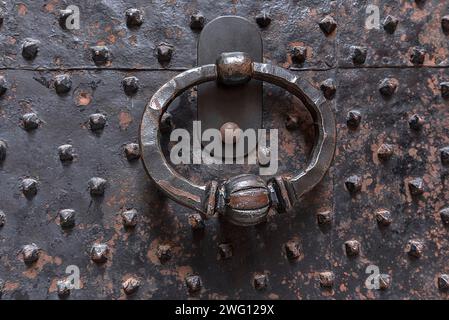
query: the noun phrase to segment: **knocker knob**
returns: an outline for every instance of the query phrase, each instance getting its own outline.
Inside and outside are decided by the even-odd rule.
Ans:
[[[220,213],[224,215],[227,220],[237,225],[248,226],[257,224],[265,220],[271,205],[270,193],[266,183],[260,177],[250,174],[243,174],[230,179],[223,184],[219,193],[217,209]]]
[[[247,82],[251,79],[253,71],[252,66],[252,61],[251,57],[247,54],[242,52],[231,52],[229,53],[222,53],[218,58],[216,62],[217,70],[217,78],[219,82],[225,85],[232,86],[239,85],[243,84]]]

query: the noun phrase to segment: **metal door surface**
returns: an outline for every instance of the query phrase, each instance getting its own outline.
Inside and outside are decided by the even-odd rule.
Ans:
[[[446,299],[449,286],[449,195],[447,191],[449,156],[449,2],[436,0],[374,0],[188,1],[184,0],[124,1],[5,1],[0,4],[0,93],[0,270],[1,299],[432,299]],[[140,158],[139,127],[145,105],[162,85],[179,73],[196,66],[198,37],[204,24],[224,14],[242,16],[258,26],[263,40],[264,61],[284,68],[313,84],[332,103],[337,125],[337,146],[332,166],[322,181],[289,213],[270,215],[266,222],[252,227],[237,227],[219,218],[207,219],[165,197],[147,175]],[[279,129],[279,173],[304,168],[314,142],[313,121],[301,102],[281,88],[265,83],[263,87],[263,127]],[[194,181],[228,178],[240,173],[256,173],[259,166],[176,165],[178,172]],[[191,129],[197,114],[196,105],[197,91],[193,87],[173,102],[165,126]],[[171,143],[166,133],[161,140],[168,156]],[[79,13],[79,25],[66,24],[66,20]],[[69,287],[67,282],[76,279],[77,287]]]

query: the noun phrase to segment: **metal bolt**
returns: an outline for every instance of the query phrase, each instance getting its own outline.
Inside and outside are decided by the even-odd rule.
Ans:
[[[204,220],[203,220],[202,216],[198,213],[193,213],[188,216],[188,220],[190,227],[191,225],[192,230],[198,231],[199,230],[204,230],[205,226]]]
[[[124,150],[126,157],[128,161],[132,161],[140,158],[141,157],[141,153],[139,145],[136,143],[129,143],[124,146]]]
[[[71,291],[71,283],[68,279],[65,279],[57,281],[57,292],[59,297],[61,298],[65,298],[69,296]]]
[[[133,28],[138,27],[142,25],[144,21],[143,13],[141,10],[134,8],[130,8],[125,11],[126,21],[128,28]]]
[[[441,161],[443,165],[449,165],[449,147],[445,147],[440,149],[440,155]]]
[[[197,275],[189,275],[185,278],[185,282],[187,287],[190,294],[194,294],[199,292],[201,289],[202,283],[201,278]]]
[[[253,284],[255,289],[257,290],[261,290],[265,289],[268,285],[268,278],[266,274],[264,273],[255,273],[253,277]]]
[[[30,38],[26,38],[28,39],[25,39],[22,45],[22,55],[25,59],[30,60],[34,59],[38,53],[39,49],[40,42],[41,41]]]
[[[90,191],[91,196],[101,196],[104,194],[107,182],[105,179],[98,177],[94,177],[90,179],[88,183],[88,187]]]
[[[318,224],[322,225],[331,223],[332,219],[332,216],[331,211],[322,211],[317,213],[317,220]]]
[[[58,94],[64,94],[70,91],[70,90],[72,86],[72,81],[70,76],[66,74],[61,74],[63,75],[57,75],[55,78],[54,84],[55,90]]]
[[[332,16],[329,15],[325,17],[319,22],[319,26],[323,32],[327,35],[331,34],[336,28],[337,26],[336,22]]]
[[[173,46],[169,44],[165,43],[161,43],[157,48],[157,53],[158,61],[161,63],[166,63],[170,61],[172,57],[173,51]]]
[[[89,117],[89,122],[90,128],[92,131],[103,130],[106,124],[106,116],[102,114],[98,113],[94,113],[96,114],[91,114]]]
[[[423,194],[424,190],[424,184],[422,179],[420,178],[415,178],[408,182],[408,186],[411,194],[413,196],[417,196]]]
[[[0,97],[5,94],[5,93],[7,90],[8,85],[7,81],[5,77],[0,75]]]
[[[294,260],[300,257],[301,251],[299,242],[295,240],[290,240],[286,242],[284,246],[286,254],[288,259],[293,260]]]
[[[406,252],[407,252],[409,256],[416,258],[420,258],[422,255],[424,247],[424,245],[421,241],[417,240],[409,240],[406,246]]]
[[[299,117],[296,116],[291,114],[287,114],[285,121],[285,125],[288,130],[295,130],[299,128]]]
[[[329,288],[333,287],[334,283],[335,277],[334,273],[330,271],[327,271],[319,273],[319,277],[320,285],[322,288]]]
[[[136,292],[139,288],[141,284],[141,283],[137,278],[131,277],[127,279],[122,283],[122,288],[126,295],[130,295]]]
[[[121,213],[123,224],[126,228],[133,228],[137,225],[138,217],[138,213],[136,209],[128,209],[130,210],[126,210]]]
[[[445,34],[449,34],[449,15],[445,15],[447,16],[443,16],[441,22],[442,29]]]
[[[381,210],[377,211],[375,215],[377,223],[381,226],[388,226],[391,224],[392,220],[391,214],[390,211],[381,209],[383,210]]]
[[[174,126],[173,124],[172,117],[171,113],[167,112],[166,112],[162,115],[160,123],[160,131],[163,133],[170,133]]]
[[[90,48],[91,50],[92,59],[96,65],[104,65],[109,62],[111,58],[111,54],[107,46],[94,46]]]
[[[398,82],[396,79],[392,78],[386,78],[382,80],[381,80],[379,84],[379,90],[381,94],[387,97],[391,97],[395,92],[397,90]]]
[[[413,48],[412,55],[411,53],[410,60],[411,62],[416,65],[421,65],[424,63],[426,51],[422,48]]]
[[[67,25],[66,24],[67,20],[70,16],[74,14],[74,11],[70,9],[62,9],[64,10],[59,10],[59,24],[62,29],[67,29]]]
[[[324,97],[329,100],[333,99],[335,97],[336,91],[336,85],[334,80],[332,79],[326,79],[321,83],[320,88],[323,93]]]
[[[391,277],[387,274],[380,274],[378,275],[379,285],[379,289],[383,290],[387,290],[390,287],[391,283]]]
[[[269,13],[268,12],[264,10],[255,17],[256,22],[261,28],[265,28],[270,24],[272,20]]]
[[[198,12],[190,16],[190,28],[193,30],[202,30],[204,26],[205,22],[205,18],[204,18],[203,14]]]
[[[271,152],[271,148],[266,146],[259,145],[258,148],[258,162],[261,167],[269,166],[270,162]]]
[[[395,31],[399,22],[399,21],[396,17],[389,15],[385,18],[385,19],[383,23],[383,27],[385,31],[391,34],[393,34]]]
[[[41,249],[34,243],[30,243],[32,244],[24,245],[21,250],[23,260],[26,264],[30,264],[33,263],[39,259],[40,251]]]
[[[232,122],[225,122],[220,128],[221,140],[226,144],[233,144],[237,143],[240,139],[240,129],[238,125],[236,123]]]
[[[292,61],[295,63],[300,64],[304,63],[307,57],[307,47],[296,45],[297,46],[293,46],[290,51],[292,57]]]
[[[345,247],[346,255],[350,257],[353,257],[359,255],[360,251],[360,243],[356,240],[349,240],[344,243]]]
[[[444,99],[449,99],[449,82],[441,82],[440,85],[441,94]]]
[[[350,110],[352,111],[349,111],[346,118],[348,128],[356,129],[360,124],[361,120],[361,114],[359,111],[355,110]]]
[[[219,254],[222,260],[223,259],[228,259],[232,257],[233,253],[233,249],[231,244],[227,243],[223,243],[218,246],[219,250]]]
[[[443,224],[445,225],[449,225],[449,207],[441,209],[439,213],[440,213],[440,217],[442,221]]]
[[[72,161],[74,158],[75,152],[73,146],[69,144],[65,144],[58,147],[58,154],[61,161]]]
[[[129,96],[136,94],[140,87],[139,81],[137,77],[133,76],[129,76],[131,77],[126,77],[122,80],[122,84],[125,94]]]
[[[41,121],[35,113],[27,113],[22,116],[22,124],[24,129],[28,131],[33,130],[38,128]]]
[[[156,254],[160,261],[162,262],[166,262],[171,259],[172,255],[172,253],[171,246],[167,244],[160,244],[162,245],[158,245]]]
[[[5,141],[1,140],[0,141],[0,162],[5,160],[7,151],[7,145]]]
[[[25,197],[30,198],[36,195],[38,191],[38,182],[34,179],[30,178],[26,178],[22,180],[21,187],[22,191],[25,196]]]
[[[63,209],[59,211],[60,226],[63,228],[71,228],[75,226],[75,210],[71,209]]]
[[[446,291],[449,290],[449,275],[447,274],[441,274],[438,278],[437,282],[438,284],[438,289],[442,291]]]
[[[417,131],[421,129],[424,123],[424,119],[420,116],[416,114],[415,114],[411,116],[408,121],[410,128]]]
[[[0,211],[0,228],[4,226],[6,222],[6,215],[1,209]]]
[[[379,159],[384,161],[390,159],[393,154],[394,150],[394,146],[393,145],[384,143],[378,148],[377,153]]]
[[[368,50],[366,47],[356,46],[351,46],[350,49],[351,54],[351,58],[354,64],[359,65],[364,64],[366,60]]]
[[[362,186],[362,182],[360,177],[356,175],[351,175],[353,176],[348,177],[345,182],[346,189],[352,194],[356,193],[360,191]]]
[[[102,263],[106,262],[108,258],[107,256],[109,252],[109,249],[106,243],[97,243],[92,246],[90,254],[91,258],[91,260],[95,262],[96,263]]]

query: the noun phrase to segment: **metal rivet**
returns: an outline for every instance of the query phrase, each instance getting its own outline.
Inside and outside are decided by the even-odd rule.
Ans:
[[[331,34],[336,28],[337,26],[336,22],[332,16],[329,15],[325,17],[319,22],[319,26],[323,32],[327,35]]]
[[[299,117],[295,115],[291,114],[287,114],[285,121],[285,125],[288,130],[295,130],[299,128]]]
[[[220,134],[222,142],[226,144],[233,144],[237,143],[240,139],[240,136],[241,130],[237,124],[233,122],[225,122],[220,128]]]
[[[264,273],[255,273],[253,277],[253,284],[255,289],[257,290],[261,290],[265,289],[268,285],[268,276]]]
[[[62,279],[64,280],[59,280],[56,285],[57,289],[58,296],[61,298],[65,298],[69,296],[70,294],[72,285],[70,280],[66,279]]]
[[[307,57],[307,47],[303,46],[296,45],[292,47],[290,51],[292,57],[292,61],[295,63],[300,64],[304,63]]]
[[[438,286],[438,289],[442,291],[446,291],[449,290],[449,275],[447,274],[441,274],[438,278],[437,282]]]
[[[38,128],[41,121],[37,115],[38,114],[32,113],[27,113],[22,116],[22,124],[24,129],[28,131],[33,130]]]
[[[391,34],[393,34],[395,31],[399,22],[399,21],[396,17],[389,15],[385,18],[385,19],[383,23],[383,27],[385,31]]]
[[[257,153],[258,158],[258,162],[260,166],[265,167],[270,165],[271,152],[271,148],[266,146],[260,145],[258,147],[258,155]]]
[[[158,245],[156,253],[157,256],[161,262],[166,262],[171,259],[172,255],[172,253],[171,246],[167,244],[160,244],[162,245]]]
[[[269,13],[265,10],[264,10],[258,14],[255,18],[256,22],[261,28],[265,28],[270,24],[272,20]]]
[[[157,48],[157,57],[159,62],[162,63],[166,63],[170,61],[172,57],[173,51],[173,46],[167,43],[160,43]]]
[[[416,258],[420,258],[422,255],[424,247],[424,245],[421,241],[417,240],[409,240],[406,246],[406,252],[407,252],[409,256]]]
[[[58,147],[58,154],[61,161],[71,161],[73,160],[75,155],[75,151],[72,145],[68,144],[66,144]]]
[[[198,12],[190,16],[190,28],[193,30],[202,30],[204,26],[205,22],[205,18],[204,18],[203,14]]]
[[[412,53],[410,57],[410,61],[414,64],[417,65],[422,65],[424,62],[425,58],[426,50],[422,48],[413,48]]]
[[[97,243],[92,246],[90,254],[91,258],[91,260],[95,262],[96,263],[102,263],[106,262],[108,258],[107,256],[109,252],[109,248],[107,244],[103,243]]]
[[[356,240],[349,240],[344,243],[345,247],[345,251],[347,256],[352,257],[359,255],[360,251],[360,243]]]
[[[193,213],[188,216],[188,222],[192,229],[193,230],[197,231],[200,230],[204,230],[205,226],[204,220],[200,214],[198,213]]]
[[[330,271],[325,271],[320,273],[319,272],[319,276],[320,286],[323,288],[329,288],[333,287],[334,283],[335,277],[334,273]]]
[[[131,277],[127,279],[122,283],[122,288],[124,292],[126,295],[130,295],[136,292],[139,288],[141,284],[141,283],[137,278]]]
[[[320,84],[320,88],[323,93],[324,97],[329,100],[333,99],[335,97],[336,91],[336,85],[334,80],[332,79],[326,79]]]
[[[440,213],[440,217],[442,221],[443,224],[445,225],[449,225],[449,207],[441,209],[439,213]]]
[[[202,283],[201,278],[197,275],[189,275],[185,278],[185,282],[187,287],[190,294],[194,294],[200,291],[201,289]]]
[[[0,211],[0,228],[4,226],[6,222],[6,215],[1,209]]]
[[[367,55],[368,50],[366,47],[356,46],[351,46],[350,49],[351,54],[351,58],[354,64],[360,65],[365,63]]]
[[[350,110],[352,111],[349,111],[346,118],[347,126],[350,128],[355,129],[360,125],[361,119],[361,114],[359,111],[355,110]]]
[[[356,175],[351,175],[353,176],[348,177],[345,182],[346,189],[352,194],[353,194],[360,191],[362,186],[362,182],[360,177]]]
[[[327,211],[318,212],[317,215],[316,214],[318,224],[322,225],[331,223],[332,219],[332,216],[331,211],[327,210]]]
[[[441,22],[442,29],[445,34],[449,34],[449,15],[445,15],[447,16],[443,16]]]
[[[136,94],[140,87],[139,81],[137,77],[133,76],[129,77],[125,77],[122,81],[122,86],[126,95],[129,96]]]
[[[233,253],[233,249],[231,244],[229,243],[223,243],[218,246],[219,250],[219,254],[221,259],[228,259],[232,257]]]
[[[417,114],[413,114],[409,119],[408,121],[409,125],[410,128],[417,131],[421,129],[424,123],[424,119],[418,115]]]
[[[38,53],[39,49],[40,41],[34,39],[28,38],[26,39],[25,39],[22,45],[22,55],[25,59],[30,60],[34,59]]]
[[[382,290],[386,290],[390,287],[391,283],[391,277],[387,274],[379,274],[378,277],[379,285],[379,289]]]
[[[133,228],[137,225],[138,219],[138,213],[136,209],[130,209],[122,212],[121,214],[123,225],[127,228]]]
[[[0,162],[5,160],[7,151],[7,145],[5,141],[1,140],[0,141]]]
[[[385,160],[383,161],[390,159],[393,154],[394,150],[394,146],[393,145],[384,143],[379,147],[377,151],[377,155],[380,160]]]
[[[449,99],[449,82],[441,82],[440,85],[441,94],[444,99]]]
[[[0,75],[0,97],[6,93],[8,86],[8,85],[7,81],[5,77]]]
[[[32,244],[24,245],[21,250],[23,260],[26,264],[30,264],[33,263],[39,259],[40,251],[41,249],[34,243],[30,243]]]
[[[298,241],[293,239],[288,241],[287,241],[284,246],[285,251],[288,259],[293,260],[294,260],[300,257],[301,253],[300,245]]]
[[[105,179],[98,177],[94,177],[90,179],[88,183],[88,187],[92,196],[100,196],[104,194],[107,182]]]
[[[449,147],[445,147],[440,149],[440,155],[441,161],[443,165],[449,165]]]
[[[141,10],[134,8],[130,8],[125,11],[126,21],[126,23],[129,28],[133,28],[138,27],[142,25],[144,21],[143,13]]]
[[[110,60],[111,58],[111,54],[107,46],[94,46],[90,48],[91,50],[92,59],[96,65],[103,65],[107,64]]]
[[[70,90],[72,86],[72,81],[70,76],[66,74],[61,74],[63,75],[57,75],[55,78],[54,83],[55,91],[59,94],[64,94],[70,91]]]
[[[32,197],[36,195],[38,191],[38,183],[35,179],[29,178],[25,178],[24,180],[23,178],[21,185],[21,189],[24,195],[28,198]]]
[[[63,209],[59,211],[60,226],[63,228],[73,228],[75,225],[75,210],[71,209]]]
[[[59,10],[59,24],[62,29],[67,29],[67,19],[74,14],[74,11],[70,9],[61,9],[63,10]]]
[[[411,194],[413,196],[417,196],[423,194],[424,190],[424,184],[423,179],[419,178],[415,178],[408,182],[408,186]]]
[[[102,114],[98,113],[94,113],[96,114],[91,114],[89,117],[89,125],[91,130],[94,131],[100,130],[104,129],[104,128],[106,124],[106,116]]]
[[[375,216],[377,223],[381,226],[388,226],[391,224],[392,220],[391,214],[390,211],[381,209],[383,210],[378,210],[375,215]]]
[[[170,133],[174,127],[173,123],[173,119],[171,113],[167,112],[166,112],[162,115],[160,123],[160,131],[163,133]]]
[[[132,161],[140,158],[141,156],[140,146],[136,143],[129,143],[124,146],[124,150],[126,157],[128,161]]]
[[[381,94],[387,97],[391,97],[396,91],[398,86],[398,82],[396,79],[392,78],[386,78],[382,80],[381,80],[379,84],[379,90]]]

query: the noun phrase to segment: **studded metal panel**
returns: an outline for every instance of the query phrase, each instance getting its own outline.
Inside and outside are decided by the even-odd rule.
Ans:
[[[196,1],[133,1],[133,6],[121,1],[6,1],[0,5],[3,19],[0,28],[0,275],[0,294],[3,299],[181,299],[187,298],[214,299],[238,298],[253,299],[445,299],[449,285],[448,253],[449,196],[447,192],[449,83],[448,60],[449,5],[442,1],[266,1],[262,2]],[[196,64],[196,42],[203,22],[225,14],[241,15],[259,24],[264,44],[265,61],[287,68],[312,82],[333,104],[337,122],[337,150],[333,165],[324,180],[290,213],[270,216],[266,223],[250,228],[237,227],[219,219],[202,220],[197,214],[165,198],[147,176],[139,159],[138,130],[143,108],[153,93],[171,77]],[[279,172],[290,172],[304,167],[313,144],[313,123],[300,101],[273,85],[264,85],[264,127],[279,129],[280,143]],[[227,177],[244,172],[257,173],[257,166],[191,166],[176,166],[180,173],[196,181]],[[170,109],[171,117],[164,120],[167,128],[190,127],[196,113],[196,92],[193,88],[178,98]],[[60,10],[73,3],[80,8],[81,30],[64,30],[60,25]],[[380,29],[365,29],[366,7],[372,3],[380,9]],[[80,269],[80,289],[70,289],[66,280],[74,266]],[[378,289],[369,289],[365,283],[373,267],[379,269]],[[138,19],[127,20],[125,11],[132,7],[139,9],[144,19],[140,27]],[[169,144],[166,133],[162,141],[166,149]]]

